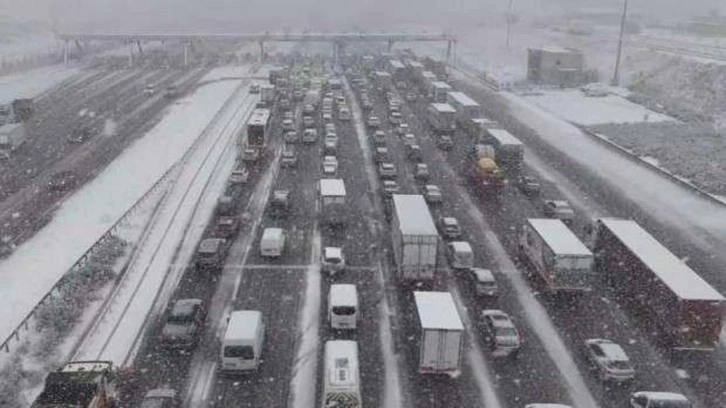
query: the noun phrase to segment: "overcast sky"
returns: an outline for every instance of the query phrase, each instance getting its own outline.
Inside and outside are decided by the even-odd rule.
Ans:
[[[510,0],[135,0],[0,0],[0,19],[17,21],[30,20],[53,21],[59,29],[80,23],[98,30],[106,31],[136,29],[154,29],[213,28],[238,31],[251,31],[268,27],[273,30],[283,26],[331,29],[342,26],[362,26],[400,24],[413,25],[417,23],[430,26],[435,20],[446,26],[459,19],[471,21],[504,12]],[[726,13],[726,0],[629,0],[631,10],[645,14],[657,13],[656,18],[671,18],[706,14],[711,8],[720,7],[722,15]],[[623,0],[514,0],[517,14],[535,14],[558,13],[566,9],[574,11],[585,9],[618,9]]]

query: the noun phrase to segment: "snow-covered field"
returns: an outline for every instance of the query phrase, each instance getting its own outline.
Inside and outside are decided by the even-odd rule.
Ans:
[[[60,65],[52,66],[34,69],[21,73],[0,77],[0,104],[8,103],[17,98],[33,98],[40,95],[80,72],[77,68]]]
[[[576,89],[568,89],[566,90],[548,90],[524,96],[525,98],[545,109],[574,123],[585,126],[609,123],[626,123],[670,121],[674,119],[665,115],[654,112],[642,106],[629,101],[619,96],[611,95],[604,97],[587,97],[580,91]]]
[[[169,108],[161,122],[126,150],[99,175],[71,197],[60,207],[52,221],[32,238],[23,244],[7,259],[0,263],[0,278],[4,284],[0,288],[0,296],[7,301],[7,306],[0,311],[0,339],[8,336],[40,299],[92,244],[166,172],[189,148],[238,85],[239,81],[218,81],[201,87],[190,96],[179,100]],[[220,72],[212,71],[208,78],[220,78]],[[227,69],[223,76],[230,75]]]

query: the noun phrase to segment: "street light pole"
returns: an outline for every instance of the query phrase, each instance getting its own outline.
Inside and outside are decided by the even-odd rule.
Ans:
[[[510,0],[507,15],[506,39],[506,47],[509,48],[510,46],[510,40],[511,24],[514,17],[514,0]]]
[[[621,59],[622,50],[624,35],[626,20],[628,4],[628,0],[625,0],[621,19],[621,23],[619,39],[617,52],[616,61],[612,83],[613,86],[619,86],[619,67]]]

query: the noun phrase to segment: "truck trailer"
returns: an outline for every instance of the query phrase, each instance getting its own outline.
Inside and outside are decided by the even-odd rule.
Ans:
[[[432,98],[432,102],[437,103],[443,104],[447,103],[448,97],[448,93],[452,91],[452,87],[445,82],[441,81],[433,81],[429,90],[429,94],[430,94]]]
[[[496,129],[490,128],[483,131],[485,139],[485,143],[489,144],[494,147],[497,162],[510,177],[516,177],[521,173],[523,165],[524,146],[522,142],[507,131],[503,129]]]
[[[453,107],[456,111],[456,122],[462,129],[466,130],[471,126],[470,121],[481,116],[481,106],[475,101],[462,92],[448,92],[447,97],[447,103]]]
[[[395,259],[397,266],[397,277],[400,282],[431,282],[434,278],[437,261],[437,253],[439,238],[433,219],[423,196],[419,195],[408,195],[394,194],[392,199],[394,207],[391,232]]]
[[[418,318],[417,335],[414,340],[418,343],[419,367],[419,372],[425,374],[448,374],[455,377],[460,373],[462,354],[464,346],[464,327],[454,302],[453,298],[449,292],[431,292],[415,291],[414,296]]]
[[[674,349],[699,350],[712,350],[718,346],[725,306],[724,297],[677,257],[634,221],[623,219],[601,219],[596,222],[593,250],[595,254],[597,269],[615,289],[643,319],[654,323]]]
[[[11,123],[0,126],[0,159],[9,159],[13,151],[20,147],[26,140],[28,135],[27,128],[24,123]]]
[[[521,254],[531,263],[544,282],[547,290],[552,291],[585,291],[590,289],[589,281],[593,264],[593,256],[591,252],[567,227],[560,219],[528,219],[519,232],[519,246]]]
[[[433,103],[428,106],[426,118],[428,123],[436,135],[453,135],[456,129],[456,120],[455,116],[456,112],[452,106],[446,103]]]
[[[260,100],[266,104],[271,107],[274,101],[275,97],[275,86],[271,84],[262,84],[260,87]]]

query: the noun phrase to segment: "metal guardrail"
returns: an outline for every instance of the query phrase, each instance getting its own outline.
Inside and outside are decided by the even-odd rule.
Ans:
[[[70,273],[78,270],[84,266],[92,255],[107,242],[128,219],[132,215],[138,210],[141,205],[159,189],[173,172],[176,166],[172,166],[143,196],[139,199],[94,243],[54,285],[41,299],[24,318],[13,331],[0,345],[0,349],[4,350],[6,353],[10,353],[10,343],[14,340],[19,343],[21,331],[29,331],[29,322],[34,319],[38,309],[56,294],[60,292],[62,288],[70,284]]]
[[[187,151],[184,156],[165,172],[149,190],[140,198],[96,241],[91,246],[39,301],[10,334],[0,345],[0,350],[4,350],[6,353],[10,353],[10,345],[12,341],[20,342],[21,338],[21,332],[28,332],[30,321],[35,318],[38,309],[56,294],[60,292],[63,287],[70,284],[69,277],[71,273],[83,267],[87,262],[91,255],[95,253],[102,245],[106,243],[127,220],[150,197],[179,169],[179,165],[188,159],[188,157],[199,143],[199,137]],[[203,135],[216,122],[221,115],[224,109],[220,109],[215,115],[202,133]],[[126,268],[123,268],[116,280],[118,282],[121,280]],[[232,98],[240,90],[238,89],[229,97]]]

